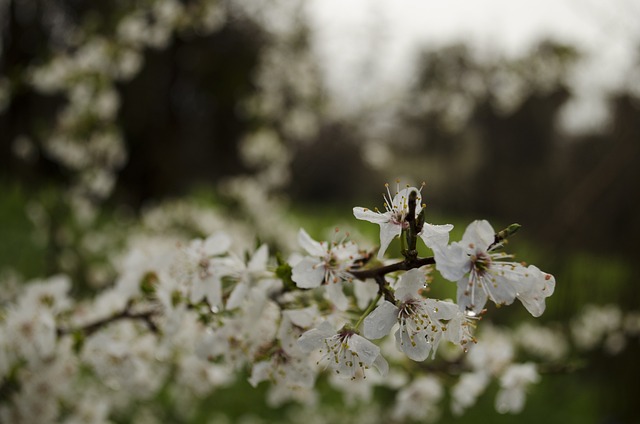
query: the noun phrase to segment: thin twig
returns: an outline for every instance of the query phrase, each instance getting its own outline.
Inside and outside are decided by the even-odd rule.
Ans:
[[[81,332],[86,336],[90,335],[102,328],[117,321],[127,319],[143,321],[152,332],[157,333],[158,329],[157,325],[153,322],[152,318],[158,311],[151,310],[140,312],[132,312],[128,304],[124,310],[116,314],[96,321],[78,328],[57,328],[57,335],[60,336]]]
[[[352,276],[360,280],[365,280],[371,278],[375,278],[378,276],[383,276],[389,273],[397,271],[407,271],[411,269],[418,268],[427,265],[432,265],[436,263],[434,257],[427,257],[413,260],[407,260],[381,267],[363,270],[354,270],[349,272]]]

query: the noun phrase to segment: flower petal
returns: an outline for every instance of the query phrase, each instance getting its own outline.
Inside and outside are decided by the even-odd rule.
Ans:
[[[480,250],[484,251],[495,241],[495,231],[488,221],[484,220],[476,220],[470,224],[466,229],[461,242],[465,247],[469,247],[470,243],[474,245],[473,250],[476,251]]]
[[[249,288],[249,284],[245,282],[239,282],[234,288],[228,300],[227,299],[226,309],[231,310],[229,309],[234,309],[240,306],[247,295]]]
[[[431,346],[426,339],[426,333],[422,332],[413,333],[411,334],[401,329],[398,329],[395,334],[396,343],[396,347],[407,355],[411,359],[418,362],[426,360],[431,350]]]
[[[385,377],[388,373],[389,367],[388,363],[384,357],[380,354],[376,359],[373,364],[373,366],[377,369],[381,376]]]
[[[292,279],[299,288],[314,288],[320,286],[325,277],[325,267],[318,259],[310,257],[305,257],[292,268]]]
[[[353,210],[354,215],[357,219],[366,221],[378,224],[386,223],[390,221],[390,212],[382,213],[376,212],[372,210],[366,208],[358,207],[354,207]]]
[[[554,276],[543,272],[531,264],[527,269],[528,272],[523,281],[523,286],[522,290],[518,292],[517,297],[525,307],[534,317],[538,317],[542,315],[546,308],[545,299],[553,294],[556,282]]]
[[[378,339],[384,337],[389,334],[393,327],[397,323],[398,315],[398,308],[391,303],[385,300],[385,301],[372,311],[370,315],[365,318],[363,330],[365,337],[372,339]]]
[[[455,243],[449,246],[439,247],[434,248],[434,255],[436,262],[436,268],[446,280],[457,282],[465,273],[469,272],[470,260],[464,248],[459,243]]]
[[[457,281],[457,303],[461,310],[470,310],[477,314],[481,312],[487,300],[487,293],[481,288],[477,286],[476,281],[466,276]]]
[[[313,240],[305,230],[301,228],[298,234],[298,241],[300,245],[309,255],[317,257],[323,257],[326,252],[326,248],[322,246],[320,242]]]
[[[260,271],[264,271],[266,268],[269,253],[267,244],[263,244],[255,251],[252,257],[247,266],[248,270],[255,272]]]
[[[449,241],[449,232],[453,229],[453,225],[449,224],[440,225],[436,225],[425,223],[422,230],[419,235],[427,247],[433,249],[438,246],[446,246]]]
[[[419,290],[423,289],[425,287],[426,277],[424,272],[415,268],[406,272],[401,278],[398,284],[398,287],[395,292],[396,298],[403,300],[410,298],[417,298]]]
[[[389,222],[385,224],[380,224],[380,246],[377,257],[378,259],[382,259],[386,250],[393,239],[397,236],[401,234],[402,229],[400,224],[396,224]]]
[[[306,352],[310,352],[315,349],[324,346],[324,341],[335,334],[335,331],[331,325],[327,321],[323,321],[317,328],[314,328],[302,334],[298,340],[298,344],[301,349]]]
[[[353,334],[349,339],[349,349],[353,352],[358,355],[358,357],[364,364],[368,366],[372,365],[380,354],[380,348],[376,345],[370,341],[363,337],[357,334]]]
[[[219,232],[212,235],[205,239],[203,243],[202,248],[204,252],[207,256],[215,256],[220,255],[224,253],[228,250],[231,245],[231,240],[227,233]]]
[[[507,263],[499,263],[492,265],[491,273],[494,275],[486,275],[478,284],[487,294],[488,298],[498,305],[509,305],[515,300],[517,293],[516,287],[517,288],[519,280],[522,278],[519,274],[518,270],[510,274],[507,273],[503,274],[498,270],[511,267],[514,265]],[[525,268],[518,265],[523,270]]]
[[[347,310],[349,307],[349,300],[346,296],[343,291],[342,285],[342,281],[338,281],[336,282],[329,282],[326,286],[326,292],[330,300],[331,300],[338,310],[343,311]]]

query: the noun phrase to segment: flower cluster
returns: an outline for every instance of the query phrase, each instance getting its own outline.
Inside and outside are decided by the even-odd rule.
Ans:
[[[71,294],[71,279],[62,275],[29,284],[12,299],[4,300],[0,310],[0,420],[4,422],[50,422],[64,418],[71,422],[102,422],[126,414],[144,414],[136,409],[164,390],[181,406],[176,413],[188,420],[196,400],[231,384],[246,370],[252,387],[268,383],[267,400],[271,406],[293,401],[310,408],[318,403],[316,384],[328,369],[328,385],[342,392],[349,403],[369,402],[376,386],[396,392],[395,404],[384,416],[393,420],[437,418],[446,386],[437,373],[429,374],[429,366],[454,366],[459,377],[450,388],[452,412],[459,414],[471,407],[494,379],[500,387],[495,401],[498,412],[521,412],[529,386],[540,380],[538,364],[517,362],[517,351],[527,351],[528,357],[556,363],[567,356],[568,348],[563,337],[551,329],[528,324],[508,332],[487,324],[477,328],[488,300],[504,306],[518,299],[533,316],[539,316],[554,288],[555,278],[537,268],[505,260],[510,257],[499,251],[513,231],[495,232],[486,221],[471,222],[460,242],[447,242],[451,226],[426,224],[417,189],[409,186],[387,199],[388,211],[377,216],[356,207],[355,217],[375,218],[381,230],[381,244],[388,245],[389,233],[406,241],[402,259],[382,263],[345,236],[330,242],[316,241],[303,229],[297,234],[302,253],[291,253],[288,261],[272,258],[267,243],[251,247],[237,243],[230,226],[204,238],[178,244],[152,239],[132,245],[119,262],[116,282],[91,298],[75,299]],[[580,325],[574,331],[577,342],[585,346],[615,328],[620,334],[640,328],[638,320],[605,310],[588,310],[582,321],[610,323],[599,327]],[[435,271],[457,284],[457,301],[429,297]],[[434,256],[419,257],[416,239],[424,239]],[[151,220],[161,227],[159,215]]]

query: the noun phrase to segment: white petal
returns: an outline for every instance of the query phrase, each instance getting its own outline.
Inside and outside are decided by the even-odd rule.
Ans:
[[[359,359],[366,365],[369,366],[373,364],[376,359],[380,354],[380,348],[376,345],[370,341],[363,337],[357,334],[353,334],[349,339],[349,347],[351,351],[358,354]]]
[[[253,365],[252,370],[251,376],[248,380],[251,385],[255,388],[261,382],[269,379],[270,373],[272,366],[270,361],[262,361]]]
[[[356,280],[352,281],[353,286],[358,308],[364,310],[371,301],[376,297],[378,290],[378,286],[373,279],[367,279],[366,281]]]
[[[342,281],[336,282],[330,282],[325,286],[328,297],[338,310],[343,311],[347,310],[349,307],[349,300],[344,293],[342,287]]]
[[[231,245],[231,240],[229,236],[225,233],[219,232],[208,237],[204,242],[202,246],[204,252],[209,256],[215,256],[220,255],[224,253],[228,250]]]
[[[527,268],[528,274],[523,281],[523,286],[517,296],[526,309],[535,317],[541,316],[544,312],[546,308],[545,299],[553,294],[555,287],[555,278],[550,274],[544,273],[535,266],[531,265]]]
[[[460,311],[459,310],[459,306],[456,304],[451,302],[431,299],[425,299],[424,301],[425,305],[430,312],[429,313],[432,319],[443,320],[450,320],[456,317]]]
[[[336,333],[332,326],[327,321],[323,321],[318,327],[310,330],[304,333],[298,340],[298,344],[302,350],[306,352],[310,352],[315,349],[324,346],[324,340],[336,334]]]
[[[294,386],[299,386],[305,388],[310,389],[314,386],[315,382],[315,375],[310,368],[309,368],[303,363],[299,364],[291,363],[288,369],[286,380],[289,383]]]
[[[216,275],[212,275],[203,281],[204,289],[204,294],[207,300],[212,307],[221,308],[222,306],[222,290],[220,278]]]
[[[376,212],[372,210],[366,208],[358,207],[354,207],[353,210],[354,215],[357,219],[366,221],[378,224],[389,223],[391,214],[387,212],[383,213]]]
[[[463,325],[465,324],[464,317],[464,312],[458,310],[456,316],[448,322],[446,326],[446,330],[444,334],[445,339],[455,344],[460,344],[463,339],[464,333],[464,329]]]
[[[479,250],[486,251],[489,245],[495,241],[495,231],[488,221],[484,220],[476,220],[470,224],[466,229],[462,240],[465,245],[473,244],[476,251]]]
[[[447,245],[449,241],[449,232],[453,229],[453,225],[449,224],[439,225],[434,225],[425,223],[422,230],[419,235],[427,247],[434,249],[434,248]]]
[[[434,249],[434,255],[436,262],[436,268],[445,279],[456,282],[469,271],[470,263],[470,259],[465,250],[459,243],[454,243],[452,245]]]
[[[521,277],[516,274],[507,274],[503,275],[498,271],[501,267],[495,270],[491,270],[492,272],[485,275],[478,284],[487,294],[489,299],[498,305],[510,305],[516,298],[518,284]],[[492,264],[492,268],[496,267]]]
[[[378,259],[382,259],[386,250],[393,239],[397,236],[401,234],[402,229],[400,224],[394,224],[390,222],[385,224],[380,224],[380,248],[377,255]]]
[[[401,278],[398,284],[398,287],[395,292],[396,298],[403,300],[410,298],[415,298],[419,296],[418,292],[425,287],[426,277],[424,272],[418,269],[414,268],[405,273]]]
[[[546,308],[545,298],[541,297],[536,297],[518,296],[518,298],[530,314],[534,317],[540,317],[544,312]]]
[[[415,361],[424,361],[429,355],[432,346],[427,342],[425,333],[423,332],[414,333],[411,335],[402,329],[398,329],[395,334],[396,343],[396,347],[407,355],[411,359]]]
[[[457,286],[457,302],[461,310],[471,310],[477,314],[481,312],[487,300],[487,294],[483,289],[477,286],[475,281],[471,287],[469,284],[471,279],[465,276],[458,281]]]
[[[397,323],[398,315],[398,308],[386,300],[381,304],[365,318],[363,325],[364,325],[363,330],[365,337],[372,339],[378,339],[384,337],[389,334],[393,327]]]
[[[309,255],[317,257],[322,257],[326,254],[326,250],[321,243],[312,239],[305,230],[301,228],[298,234],[298,241],[300,245]]]
[[[189,293],[189,299],[192,304],[193,304],[197,303],[201,301],[205,294],[204,289],[205,291],[205,287],[202,281],[196,281],[192,286]]]
[[[314,288],[320,286],[324,279],[325,275],[325,267],[319,260],[311,257],[306,257],[299,262],[292,270],[292,279],[299,288]]]
[[[380,354],[376,359],[373,364],[380,374],[384,377],[388,374],[389,367],[388,363],[384,357]]]
[[[312,324],[318,315],[317,307],[312,306],[307,308],[299,309],[292,309],[283,311],[283,315],[285,316],[295,325],[302,328],[306,328],[312,325]]]
[[[240,282],[242,283],[237,283],[227,301],[226,309],[234,309],[240,306],[245,298],[249,289],[249,285],[244,282]]]
[[[252,257],[247,266],[250,271],[262,271],[266,269],[268,258],[269,253],[268,250],[268,245],[263,244],[255,251]]]
[[[521,412],[524,407],[526,397],[524,389],[520,388],[513,388],[509,389],[503,388],[498,391],[495,400],[495,409],[500,413],[511,413],[516,414]]]

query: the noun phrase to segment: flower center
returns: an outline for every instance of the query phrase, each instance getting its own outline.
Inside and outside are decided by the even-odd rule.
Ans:
[[[414,299],[408,299],[400,304],[399,309],[398,315],[400,319],[406,319],[410,318],[416,314],[419,306],[419,302]]]
[[[488,271],[491,265],[492,261],[491,256],[486,252],[479,252],[471,256],[471,260],[473,268],[478,276],[483,276]]]
[[[405,219],[406,215],[405,211],[396,209],[397,210],[394,210],[391,216],[391,222],[395,225],[401,225],[404,230],[408,229],[409,225],[409,224]]]

